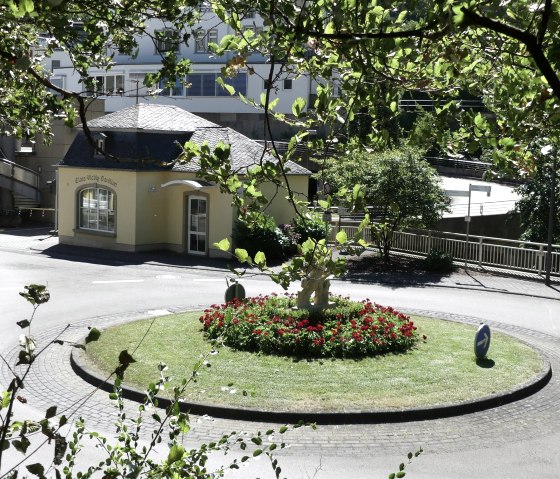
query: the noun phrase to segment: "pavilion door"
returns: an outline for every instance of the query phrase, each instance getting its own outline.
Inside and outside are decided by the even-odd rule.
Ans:
[[[208,202],[206,197],[200,196],[189,196],[187,200],[188,204],[187,248],[188,254],[196,254],[205,255],[207,251],[207,222]]]

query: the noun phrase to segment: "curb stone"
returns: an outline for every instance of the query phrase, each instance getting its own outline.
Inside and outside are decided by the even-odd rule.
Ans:
[[[326,412],[304,412],[274,411],[215,405],[184,401],[180,403],[182,411],[197,415],[206,415],[218,418],[245,421],[258,421],[276,423],[314,423],[322,425],[359,424],[380,424],[440,419],[483,411],[526,398],[537,392],[546,386],[552,377],[551,363],[542,351],[522,341],[538,353],[543,363],[543,370],[529,381],[510,390],[479,398],[475,400],[443,405],[395,410],[377,410]],[[86,382],[109,393],[113,391],[113,383],[108,381],[86,365],[83,350],[73,349],[70,356],[70,363],[73,371]],[[122,384],[123,398],[138,402],[142,402],[145,395],[144,391]],[[165,408],[172,403],[166,397],[158,397],[159,406]]]

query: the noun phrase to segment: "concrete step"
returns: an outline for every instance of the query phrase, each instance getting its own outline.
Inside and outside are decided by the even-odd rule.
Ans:
[[[33,199],[22,195],[16,194],[14,192],[13,196],[14,200],[14,206],[19,209],[24,209],[35,208],[39,206],[39,203]]]

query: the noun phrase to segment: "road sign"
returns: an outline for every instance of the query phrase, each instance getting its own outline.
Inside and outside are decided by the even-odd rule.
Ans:
[[[474,345],[474,349],[476,357],[480,359],[484,358],[487,354],[489,347],[490,347],[491,333],[489,326],[483,323],[478,329],[475,335]]]
[[[470,184],[469,187],[470,191],[473,191],[486,192],[488,197],[491,193],[491,186],[481,185],[474,185]]]
[[[241,300],[245,299],[246,295],[244,287],[235,280],[227,289],[225,295],[225,301],[228,302],[232,301],[235,298]]]

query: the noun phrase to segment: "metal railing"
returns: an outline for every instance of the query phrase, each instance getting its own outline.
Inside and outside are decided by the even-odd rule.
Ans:
[[[38,173],[28,168],[19,165],[6,159],[0,159],[0,175],[7,177],[25,184],[39,190],[40,181],[40,177]]]
[[[491,165],[485,162],[469,160],[463,158],[441,157],[428,156],[424,158],[428,161],[428,163],[437,169],[438,167],[461,171],[462,172],[468,172],[476,176],[482,177],[486,171],[488,171]]]
[[[394,251],[404,252],[424,256],[428,255],[433,249],[450,254],[455,261],[464,261],[471,264],[528,272],[541,275],[544,271],[547,245],[543,243],[538,243],[471,235],[467,244],[465,234],[422,230],[407,230],[394,233],[392,247]],[[356,234],[358,225],[356,221],[349,222],[342,218],[337,222],[333,222],[330,234],[330,240],[334,241],[336,234],[343,229],[349,237]],[[560,276],[560,245],[552,245],[551,275]],[[371,233],[369,229],[363,232],[364,241],[372,242]]]

